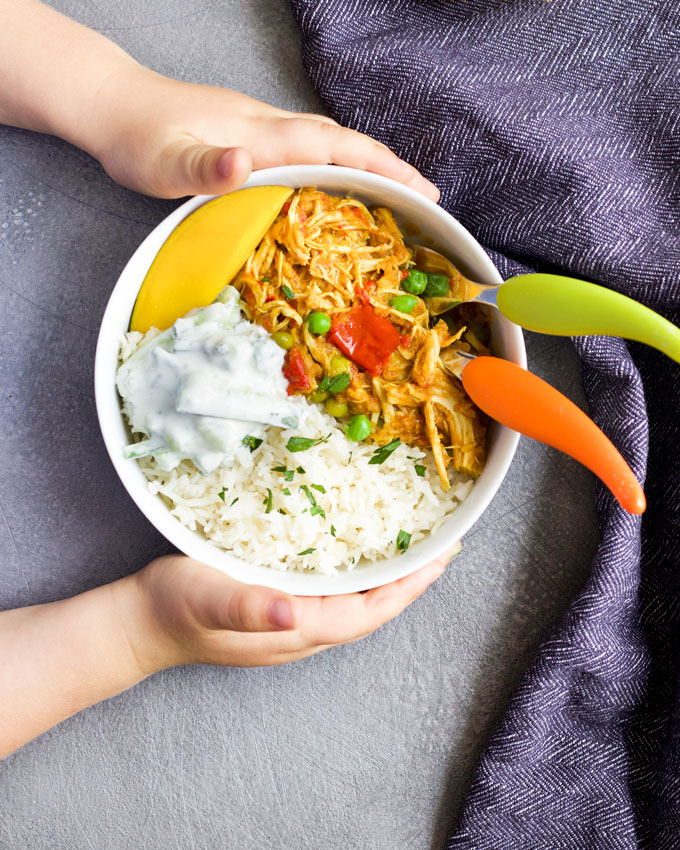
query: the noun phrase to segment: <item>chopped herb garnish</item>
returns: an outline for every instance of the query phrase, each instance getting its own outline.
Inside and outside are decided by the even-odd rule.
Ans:
[[[288,470],[286,466],[282,465],[271,468],[273,471],[282,473],[286,482],[292,482],[294,475],[294,470]]]
[[[263,440],[260,438],[255,437],[251,435],[247,435],[242,439],[243,444],[249,448],[251,453],[253,452],[262,444]]]
[[[267,496],[263,500],[263,502],[266,506],[265,514],[271,512],[272,508],[272,492],[270,488],[266,488],[267,490]]]
[[[418,460],[420,459],[414,456],[407,456],[407,459],[412,460]]]
[[[235,497],[230,504],[230,507],[234,505],[239,499],[239,497]]]
[[[349,386],[350,380],[350,374],[347,371],[336,376],[331,379],[327,388],[326,389],[331,393],[338,393],[343,391]]]
[[[426,472],[426,467],[422,465],[416,464],[415,466],[415,470],[418,476],[420,477],[424,477]]]
[[[227,491],[228,488],[223,488],[218,494],[219,497],[224,503],[225,499],[225,495]]]
[[[407,550],[409,546],[411,538],[411,534],[404,531],[400,530],[397,537],[396,543],[396,547],[397,551],[403,552]]]
[[[298,552],[298,557],[304,556],[313,553],[315,550],[315,548],[308,548],[299,553]]]
[[[330,532],[333,537],[336,537],[336,530],[333,524],[331,527]]]
[[[271,280],[272,279],[268,276],[265,276],[261,278],[261,282],[269,283]]]
[[[314,506],[317,504],[316,500],[314,496],[307,485],[301,485],[301,488],[305,494],[312,505]]]
[[[289,451],[294,453],[306,450],[317,444],[317,440],[311,438],[297,437],[292,437],[287,441],[286,447]]]
[[[291,495],[291,493],[290,489],[286,487],[282,491],[284,495],[289,496]]]
[[[322,493],[323,494],[327,493],[326,492],[325,488],[321,485],[312,483],[311,486],[314,489]]]
[[[318,505],[314,496],[306,485],[301,485],[301,488],[309,500],[312,507],[310,512],[312,516],[321,515],[325,520],[326,516],[324,509]]]
[[[287,285],[283,285],[282,290],[284,295],[288,300],[292,300],[296,297],[294,292]]]
[[[331,435],[329,433],[326,437],[318,438],[291,437],[286,444],[286,447],[289,451],[294,453],[306,450],[312,447],[327,441]]]
[[[300,474],[305,474],[305,470],[302,466],[298,466],[295,471],[296,471]]]
[[[331,393],[339,393],[348,387],[351,379],[349,373],[345,372],[335,376],[336,377],[325,376],[317,387],[318,391],[327,391]]]
[[[281,514],[286,515],[286,511],[284,509],[280,508],[279,507],[278,512]]]
[[[396,438],[385,445],[376,449],[368,464],[381,464],[397,449],[401,442],[399,438]]]

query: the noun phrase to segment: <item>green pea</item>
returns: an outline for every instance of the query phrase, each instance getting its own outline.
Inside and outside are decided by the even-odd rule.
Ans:
[[[285,350],[290,350],[293,344],[293,338],[291,334],[287,332],[283,331],[277,331],[271,335],[271,339],[280,347]]]
[[[325,390],[318,389],[309,394],[308,399],[311,401],[316,403],[325,401],[329,397],[329,392]]]
[[[402,313],[411,313],[417,304],[419,299],[412,295],[398,295],[400,296],[395,296],[389,299],[390,306]]]
[[[444,274],[427,273],[427,285],[423,293],[423,297],[429,298],[446,296],[449,292],[449,278]]]
[[[336,355],[331,358],[329,365],[329,374],[333,377],[350,371],[350,361],[341,355]]]
[[[326,412],[331,416],[338,418],[344,417],[348,415],[349,409],[348,404],[331,397],[326,400],[325,405]]]
[[[366,415],[360,414],[352,417],[345,428],[345,433],[348,438],[354,442],[358,442],[367,438],[371,432],[371,425],[370,421]]]
[[[414,295],[420,295],[426,288],[428,281],[426,273],[416,269],[412,269],[402,281],[401,286],[405,291]]]
[[[308,326],[311,333],[317,335],[321,335],[326,333],[330,330],[331,324],[331,319],[325,312],[311,312],[307,319]]]

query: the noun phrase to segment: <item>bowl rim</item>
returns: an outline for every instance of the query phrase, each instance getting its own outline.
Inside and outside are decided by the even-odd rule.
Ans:
[[[213,544],[175,519],[160,497],[151,493],[139,465],[124,458],[121,449],[127,441],[123,416],[115,382],[120,337],[126,332],[137,291],[156,253],[167,237],[185,217],[216,196],[200,195],[187,200],[161,221],[144,239],[127,262],[112,291],[101,321],[95,355],[94,384],[96,409],[103,440],[116,473],[133,501],[157,530],[179,550],[245,583],[264,585],[293,594],[307,596],[332,595],[366,590],[406,576],[452,547],[474,524],[486,509],[501,485],[516,451],[519,434],[495,423],[493,434],[493,455],[467,498],[448,518],[434,535],[428,535],[404,553],[333,576],[303,571],[284,571],[248,563]],[[502,278],[483,248],[459,222],[441,207],[408,187],[380,175],[339,166],[298,165],[257,170],[241,188],[266,185],[286,185],[294,188],[316,184],[331,191],[357,194],[374,192],[396,198],[419,209],[460,244],[484,272],[482,279],[489,283],[502,283]],[[494,312],[494,320],[511,351],[509,359],[526,369],[526,352],[521,328]],[[345,186],[327,189],[331,183]]]

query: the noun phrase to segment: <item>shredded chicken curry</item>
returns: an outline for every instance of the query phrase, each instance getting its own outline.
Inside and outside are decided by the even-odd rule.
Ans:
[[[285,332],[287,353],[284,372],[289,382],[289,394],[303,394],[311,401],[324,401],[329,378],[333,375],[331,361],[341,355],[348,359],[349,383],[333,397],[337,409],[346,409],[348,415],[365,414],[371,421],[370,441],[382,446],[398,438],[404,443],[432,450],[443,489],[449,489],[449,468],[476,478],[484,466],[486,430],[482,415],[444,365],[455,349],[487,354],[488,322],[478,305],[462,304],[441,317],[431,316],[422,297],[408,313],[389,304],[404,293],[401,284],[414,262],[390,210],[380,207],[370,210],[356,199],[330,196],[310,187],[295,192],[232,283],[240,292],[249,318],[273,334]],[[324,313],[331,321],[326,333],[312,332],[311,313]]]

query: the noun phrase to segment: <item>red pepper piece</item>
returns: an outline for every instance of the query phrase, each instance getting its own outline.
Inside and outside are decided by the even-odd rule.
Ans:
[[[283,373],[288,381],[288,387],[287,391],[288,395],[303,392],[311,388],[311,381],[307,372],[304,359],[299,347],[294,346],[286,353],[284,361]]]
[[[363,302],[345,313],[334,316],[328,339],[356,363],[375,376],[380,375],[386,362],[399,345],[401,335],[390,321],[377,315],[370,304]]]

